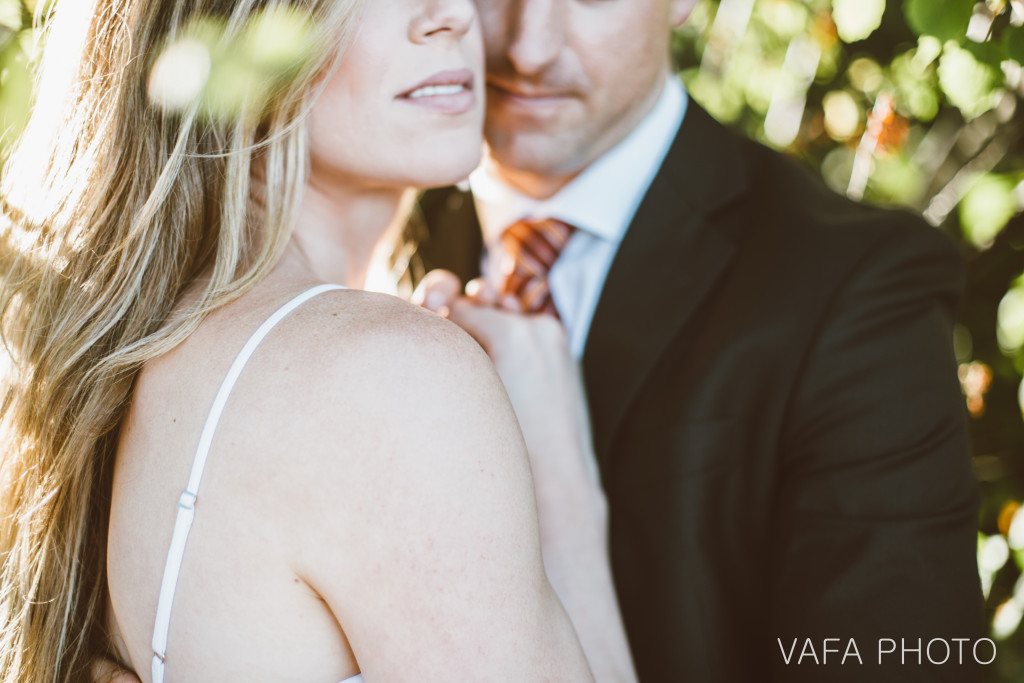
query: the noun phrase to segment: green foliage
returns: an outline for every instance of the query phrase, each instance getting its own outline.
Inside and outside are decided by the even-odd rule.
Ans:
[[[1018,180],[1014,176],[1008,175],[984,174],[972,183],[959,207],[961,224],[966,238],[977,247],[991,245],[994,239],[1019,210],[1014,190]]]
[[[296,73],[309,58],[313,27],[309,14],[284,6],[263,9],[253,16],[238,33],[229,32],[225,20],[213,17],[204,17],[194,22],[179,39],[165,46],[154,62],[149,81],[149,96],[156,104],[169,111],[184,111],[196,106],[200,114],[216,120],[226,120],[245,115],[257,115],[262,112],[278,88]]]
[[[19,0],[0,0],[0,36],[4,31],[8,34],[19,31],[23,27],[24,15],[25,11]]]
[[[238,41],[238,48],[244,59],[254,67],[268,73],[287,73],[303,63],[310,55],[310,40],[313,29],[309,15],[282,7],[278,7],[260,12],[244,29]]]
[[[935,66],[935,58],[941,50],[937,40],[924,38],[917,48],[910,50],[894,58],[890,66],[892,83],[895,88],[895,97],[900,107],[911,118],[924,122],[931,122],[939,112],[941,100],[937,87],[938,70]]]
[[[1013,358],[1017,366],[1024,360],[1024,356],[1021,352],[1024,348],[1024,279],[1018,278],[1005,293],[999,303],[997,311],[997,337],[1000,348],[1004,353]]]
[[[960,40],[965,36],[975,3],[974,0],[905,0],[904,10],[908,24],[916,34],[934,36],[941,41]]]
[[[1014,27],[1005,31],[1004,44],[1007,57],[1019,64],[1024,64],[1024,28]]]
[[[0,0],[0,159],[4,157],[4,152],[20,134],[28,120],[32,90],[33,68],[32,59],[35,53],[36,34],[31,25],[32,9],[18,0]]]
[[[984,61],[978,59],[972,51],[962,48],[951,42],[946,47],[940,59],[938,68],[939,82],[949,102],[958,108],[966,118],[972,119],[993,108],[997,102],[999,86],[1003,83],[1003,76],[999,69]]]
[[[6,48],[0,51],[0,152],[11,145],[23,129],[28,119],[32,88],[32,74],[28,56],[20,41],[16,39],[10,41]]]
[[[844,42],[850,43],[864,40],[880,27],[886,6],[886,0],[833,0],[833,16],[839,36]]]

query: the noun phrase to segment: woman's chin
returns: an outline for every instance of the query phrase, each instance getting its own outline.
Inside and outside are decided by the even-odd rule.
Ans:
[[[450,150],[418,160],[414,167],[410,165],[411,176],[409,185],[422,189],[428,189],[453,185],[465,180],[469,175],[480,163],[482,156],[482,144],[477,144],[471,148],[464,150]]]

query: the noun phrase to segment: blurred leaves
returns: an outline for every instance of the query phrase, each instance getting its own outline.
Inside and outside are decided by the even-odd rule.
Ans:
[[[1006,53],[1008,58],[1015,61],[1019,64],[1024,64],[1024,28],[1015,27],[1005,32],[1005,45]]]
[[[1017,179],[1010,175],[986,174],[978,178],[967,192],[959,207],[960,217],[965,237],[978,247],[990,245],[996,236],[1020,209],[1015,193]]]
[[[31,26],[31,8],[27,7],[19,0],[0,0],[0,161],[5,151],[22,131],[28,119],[32,91],[33,69],[32,59],[35,51],[35,33]]]
[[[1024,348],[1024,280],[1018,278],[1005,293],[999,303],[997,311],[997,337],[999,345],[1004,354],[1014,359],[1017,364],[1021,365],[1024,360],[1021,356],[1021,352]]]
[[[833,0],[833,10],[832,14],[840,39],[847,43],[851,43],[866,39],[872,33],[879,28],[886,8],[886,0]]]
[[[285,73],[300,66],[310,55],[311,38],[313,30],[311,17],[306,13],[285,7],[274,7],[260,12],[247,24],[238,41],[238,46],[243,58],[254,68],[270,74]]]
[[[16,32],[23,27],[23,23],[25,10],[19,0],[0,0],[0,40],[3,40],[4,34],[10,35],[10,33]]]
[[[967,119],[971,119],[993,108],[997,102],[998,90],[1003,81],[1003,75],[998,67],[980,60],[970,51],[951,43],[946,46],[940,59],[938,68],[939,82],[949,102],[958,108]]]
[[[32,73],[29,58],[19,40],[12,40],[0,53],[0,151],[8,147],[17,137],[23,129],[28,119],[32,88]]]
[[[923,122],[931,122],[939,112],[941,96],[937,91],[938,76],[935,59],[940,55],[942,49],[937,40],[926,37],[921,39],[917,47],[895,57],[890,66],[891,76],[895,90],[895,97],[901,108],[911,117]]]
[[[228,120],[245,115],[257,115],[264,110],[278,88],[303,67],[311,55],[313,28],[311,18],[305,11],[285,6],[274,6],[256,12],[239,32],[229,32],[223,20],[211,17],[200,18],[187,27],[180,37],[168,43],[153,62],[148,85],[148,95],[153,102],[167,111],[180,112],[196,106],[200,114],[216,120]]]
[[[904,10],[908,24],[916,34],[933,36],[942,41],[958,40],[965,36],[975,4],[974,0],[905,0]]]

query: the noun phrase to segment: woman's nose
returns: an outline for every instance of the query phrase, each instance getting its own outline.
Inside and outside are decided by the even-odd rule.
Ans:
[[[433,38],[448,35],[455,37],[460,37],[467,33],[476,18],[476,9],[472,0],[426,0],[421,2],[423,9],[410,26],[410,38],[415,42],[425,42]]]

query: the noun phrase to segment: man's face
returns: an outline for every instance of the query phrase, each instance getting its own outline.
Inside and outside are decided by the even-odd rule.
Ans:
[[[654,105],[669,71],[671,29],[683,21],[697,0],[476,0],[484,34],[487,63],[487,98],[485,137],[498,171],[524,192],[540,197],[549,195],[626,136]]]

